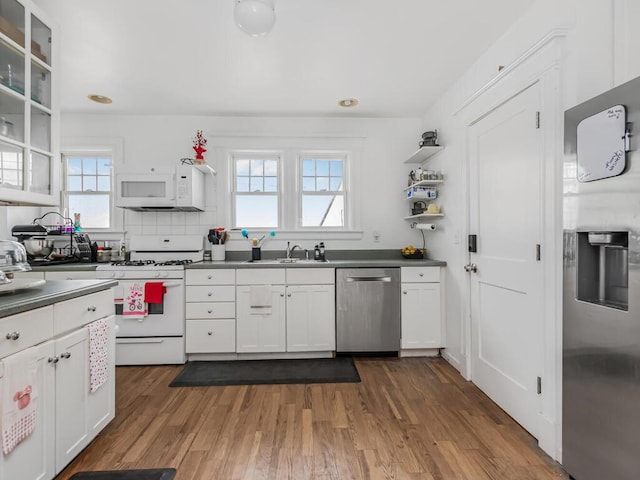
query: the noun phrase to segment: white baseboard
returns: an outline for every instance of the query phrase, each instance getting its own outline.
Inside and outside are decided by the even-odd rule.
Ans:
[[[436,348],[432,348],[430,349],[411,349],[401,350],[399,353],[399,357],[424,357],[439,356],[440,350]]]
[[[300,359],[323,358],[332,358],[335,352],[329,351],[325,352],[287,352],[265,353],[230,353],[188,354],[188,361],[211,361],[234,360],[255,360],[278,359]]]

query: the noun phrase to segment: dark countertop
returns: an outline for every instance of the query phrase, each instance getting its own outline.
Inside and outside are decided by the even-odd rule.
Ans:
[[[442,261],[425,259],[421,260],[413,259],[399,259],[383,259],[331,260],[324,262],[302,261],[290,263],[280,263],[270,260],[254,262],[238,261],[210,261],[194,263],[187,265],[185,269],[246,268],[356,268],[377,267],[381,268],[388,267],[424,267],[435,266],[439,267],[446,266],[446,262]]]
[[[116,286],[119,282],[112,280],[47,280],[43,285],[35,287],[0,294],[0,318],[20,313],[100,291]]]

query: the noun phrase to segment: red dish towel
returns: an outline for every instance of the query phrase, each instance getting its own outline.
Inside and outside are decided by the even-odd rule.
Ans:
[[[144,289],[144,301],[147,303],[163,303],[163,297],[166,292],[166,287],[164,287],[163,282],[146,282]]]

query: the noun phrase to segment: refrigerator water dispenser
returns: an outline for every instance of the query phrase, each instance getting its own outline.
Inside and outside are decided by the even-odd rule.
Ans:
[[[600,232],[592,231],[590,232],[578,232],[577,281],[577,299],[583,301],[617,309],[628,310],[628,232]]]

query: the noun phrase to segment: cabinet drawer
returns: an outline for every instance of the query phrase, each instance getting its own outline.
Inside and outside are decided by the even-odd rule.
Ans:
[[[186,302],[235,302],[235,287],[230,285],[231,286],[188,286],[186,289]]]
[[[53,306],[49,306],[22,313],[0,319],[0,357],[4,357],[47,340],[53,337]]]
[[[113,289],[106,290],[54,304],[54,334],[59,334],[87,324],[100,318],[110,315],[114,313],[114,296]]]
[[[202,302],[198,303],[186,303],[186,319],[214,319],[219,318],[230,319],[235,318],[235,302]]]
[[[286,279],[288,284],[301,284],[299,285],[308,284],[335,284],[335,270],[332,268],[288,268],[286,271]]]
[[[425,282],[440,282],[440,267],[401,267],[401,282],[416,282],[420,283]]]
[[[231,285],[235,284],[235,269],[192,269],[194,270],[186,269],[186,285]]]
[[[249,285],[272,284],[285,284],[285,268],[251,268],[249,269],[241,269],[237,270],[237,285]]]
[[[235,334],[235,320],[186,320],[186,353],[220,353],[235,352],[236,343]]]

